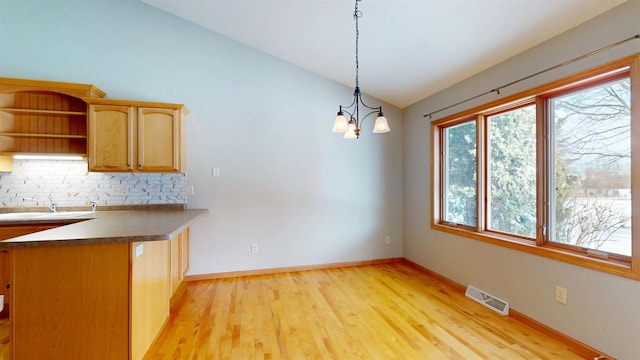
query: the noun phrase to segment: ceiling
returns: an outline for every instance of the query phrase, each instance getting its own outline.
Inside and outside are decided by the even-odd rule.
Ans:
[[[617,6],[627,0],[362,0],[357,4],[363,16],[359,20],[359,72],[360,86],[363,92],[401,108],[405,107],[503,61]],[[146,3],[288,62],[350,87],[355,87],[355,23],[353,16],[355,2],[346,0],[141,0]]]

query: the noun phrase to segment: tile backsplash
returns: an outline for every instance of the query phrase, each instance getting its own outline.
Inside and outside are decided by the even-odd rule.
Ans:
[[[186,204],[186,175],[169,173],[89,173],[86,160],[14,160],[12,173],[0,172],[0,207],[45,207],[51,205],[50,196],[59,207],[85,206],[94,201],[99,205],[115,206],[130,205]]]

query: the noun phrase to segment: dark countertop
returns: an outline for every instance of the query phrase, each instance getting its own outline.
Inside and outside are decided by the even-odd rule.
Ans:
[[[111,211],[99,211],[95,213],[95,217],[50,229],[0,241],[0,248],[11,248],[41,246],[53,246],[125,242],[168,240],[181,232],[199,217],[208,213],[208,209],[189,209],[185,210],[133,210]],[[27,221],[19,221],[15,225],[29,225],[38,223]]]

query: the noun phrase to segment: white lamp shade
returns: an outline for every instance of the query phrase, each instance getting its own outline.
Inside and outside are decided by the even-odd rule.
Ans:
[[[344,133],[347,129],[347,123],[346,119],[344,115],[339,114],[336,118],[333,125],[332,132],[339,133]]]
[[[356,139],[357,137],[356,133],[355,132],[355,127],[354,125],[352,129],[351,126],[344,134],[344,138],[347,139]]]
[[[383,116],[378,116],[376,119],[373,130],[373,133],[385,133],[390,132],[390,129],[387,121],[385,117]]]

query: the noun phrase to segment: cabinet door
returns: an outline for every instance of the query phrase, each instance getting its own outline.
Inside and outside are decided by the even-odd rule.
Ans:
[[[131,297],[131,360],[141,360],[169,317],[170,297],[170,276],[169,272],[170,262],[170,245],[169,240],[162,241],[132,242]]]
[[[104,105],[89,105],[89,171],[119,171],[124,172],[133,171],[134,157],[134,138],[135,108],[128,106]]]
[[[161,172],[180,172],[182,167],[180,155],[181,145],[181,119],[179,111],[170,109],[154,108],[138,108],[138,171]]]
[[[171,239],[171,261],[170,265],[171,273],[171,293],[172,297],[180,285],[183,279],[181,269],[181,251],[183,238],[182,237],[182,232],[175,237]]]
[[[48,246],[26,247],[12,249],[13,259],[13,277],[11,315],[13,359],[83,359],[100,360],[129,359],[129,266],[130,252],[128,243],[90,244],[72,246]]]
[[[184,276],[189,268],[189,228],[186,228],[181,235],[181,247],[180,252],[181,256],[180,265],[182,277],[184,280]]]
[[[11,274],[12,252],[8,249],[0,249],[0,295],[5,295],[4,300],[4,308],[0,313],[0,319],[9,315],[9,308],[11,301]],[[23,235],[45,230],[59,226],[54,224],[42,224],[40,225],[16,225],[0,226],[0,240],[3,240]],[[0,349],[0,355],[3,353]]]
[[[188,269],[189,265],[189,228],[187,228],[171,240],[171,262],[170,266],[171,270],[171,294],[173,296],[184,280],[184,276]]]
[[[0,295],[4,295],[4,301],[2,305],[3,309],[0,313],[0,318],[8,317],[9,313],[10,297],[10,286],[11,264],[11,250],[5,249],[0,249]],[[3,354],[2,350],[0,350],[0,354]],[[0,349],[2,346],[0,343]],[[2,339],[1,335],[0,339]]]

